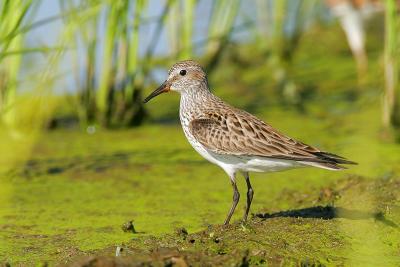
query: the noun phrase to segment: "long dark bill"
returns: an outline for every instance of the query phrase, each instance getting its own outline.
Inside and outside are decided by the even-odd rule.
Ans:
[[[162,85],[155,90],[148,96],[145,98],[143,102],[146,103],[152,99],[153,98],[161,94],[169,91],[170,89],[170,85],[166,80]]]

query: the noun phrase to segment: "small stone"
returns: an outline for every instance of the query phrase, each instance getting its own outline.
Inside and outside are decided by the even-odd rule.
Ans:
[[[124,232],[128,232],[137,233],[137,231],[136,231],[134,226],[133,221],[129,221],[125,223],[121,226],[121,227]]]
[[[91,135],[96,133],[96,126],[95,125],[91,125],[89,126],[88,126],[86,130],[87,132],[87,133]]]
[[[123,248],[119,246],[117,246],[115,256],[118,257],[120,256],[122,251],[123,251]]]
[[[180,228],[176,228],[175,231],[176,234],[184,239],[186,239],[186,238],[188,234],[188,232],[185,228],[181,227]]]

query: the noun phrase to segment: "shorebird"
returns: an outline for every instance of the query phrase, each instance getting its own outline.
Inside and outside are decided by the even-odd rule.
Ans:
[[[228,224],[237,205],[240,197],[236,182],[236,173],[243,173],[247,186],[247,201],[243,221],[247,220],[254,192],[249,179],[249,172],[272,172],[308,166],[317,167],[332,170],[341,170],[346,168],[339,164],[357,164],[342,157],[316,148],[293,139],[281,133],[266,123],[249,113],[231,106],[211,93],[205,72],[199,64],[191,60],[187,60],[175,63],[169,71],[167,80],[144,100],[144,104],[156,96],[166,92],[173,91],[180,93],[180,120],[185,136],[196,151],[207,160],[219,166],[228,174],[233,190],[233,198],[231,207],[223,224]]]

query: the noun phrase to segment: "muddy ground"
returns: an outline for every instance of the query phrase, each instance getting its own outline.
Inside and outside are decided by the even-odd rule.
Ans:
[[[279,197],[290,198],[294,209],[269,213],[256,213],[246,224],[237,221],[228,226],[218,225],[209,225],[206,229],[192,233],[183,228],[178,228],[172,233],[158,237],[150,236],[141,236],[140,233],[128,232],[132,239],[118,246],[111,246],[102,250],[86,252],[61,252],[57,262],[64,262],[69,266],[247,266],[252,265],[271,266],[294,265],[303,266],[348,265],[352,263],[361,266],[397,266],[400,262],[400,231],[398,223],[400,222],[400,179],[394,177],[373,181],[355,176],[340,180],[327,187],[321,188],[313,194],[304,192],[286,192]]]

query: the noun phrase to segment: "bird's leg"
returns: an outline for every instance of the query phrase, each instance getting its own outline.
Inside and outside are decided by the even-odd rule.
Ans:
[[[233,190],[233,198],[232,205],[228,214],[225,220],[224,225],[230,224],[229,223],[229,222],[239,201],[240,197],[240,194],[237,188],[236,181],[235,182],[235,177],[234,174],[231,178],[231,182]]]
[[[247,221],[248,214],[249,212],[253,197],[254,193],[254,192],[251,185],[248,173],[247,171],[244,175],[246,181],[247,187],[247,200],[245,212],[243,218],[244,223],[246,221]]]

